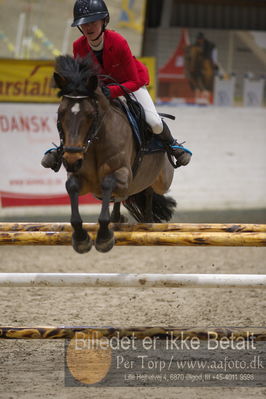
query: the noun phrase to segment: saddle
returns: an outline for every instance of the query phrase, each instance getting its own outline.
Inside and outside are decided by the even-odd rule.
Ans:
[[[129,95],[125,95],[126,102],[123,101],[117,98],[112,101],[114,105],[124,112],[128,120],[131,127],[136,146],[137,152],[132,168],[133,176],[135,176],[137,172],[139,166],[143,158],[143,156],[149,154],[157,152],[166,152],[165,146],[162,142],[152,131],[150,127],[147,123],[145,117],[144,109],[140,103],[133,99]],[[161,116],[167,117],[175,119],[175,117],[171,115],[165,114],[158,114]]]

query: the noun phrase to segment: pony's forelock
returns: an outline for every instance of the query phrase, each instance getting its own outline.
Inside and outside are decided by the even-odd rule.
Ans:
[[[91,56],[89,55],[85,58],[74,58],[69,55],[64,55],[56,58],[55,67],[55,72],[61,76],[67,83],[62,87],[58,87],[55,81],[55,85],[61,90],[57,93],[59,97],[69,94],[76,95],[94,95],[88,92],[88,81],[91,76],[99,75],[99,68],[95,64]]]

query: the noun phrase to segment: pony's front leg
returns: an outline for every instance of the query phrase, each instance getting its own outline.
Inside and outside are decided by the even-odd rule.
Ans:
[[[69,195],[71,203],[71,224],[74,231],[72,235],[72,245],[76,252],[82,254],[88,252],[92,247],[93,242],[91,238],[88,234],[82,227],[82,220],[79,211],[79,207],[78,200],[80,185],[79,178],[71,174],[66,182],[66,189]]]
[[[102,206],[98,221],[99,223],[99,228],[96,239],[95,244],[95,248],[100,252],[107,252],[112,249],[115,241],[113,231],[109,229],[110,217],[109,205],[112,195],[112,193],[116,185],[116,179],[114,175],[107,175],[103,180],[101,185],[102,189]]]

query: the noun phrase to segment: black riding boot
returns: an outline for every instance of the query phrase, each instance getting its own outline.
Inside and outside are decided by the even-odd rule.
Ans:
[[[167,152],[172,156],[174,156],[176,160],[176,167],[184,166],[188,164],[190,161],[192,155],[191,151],[184,147],[174,139],[167,125],[163,120],[163,132],[157,135],[166,147]]]
[[[56,172],[58,172],[61,166],[62,162],[62,150],[61,146],[59,147],[54,147],[46,151],[42,159],[41,164],[44,168],[50,168]],[[57,128],[61,138],[62,129],[61,124],[58,120],[57,124]]]

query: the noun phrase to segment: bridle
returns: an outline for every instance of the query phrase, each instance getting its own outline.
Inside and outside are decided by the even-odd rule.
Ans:
[[[87,95],[81,95],[77,96],[73,95],[63,95],[63,97],[78,100],[89,98],[93,101],[94,108],[96,112],[95,112],[90,128],[87,133],[87,143],[81,147],[79,146],[65,146],[64,143],[64,132],[62,128],[59,129],[60,143],[59,152],[60,150],[63,155],[64,152],[75,153],[86,153],[89,147],[92,143],[94,141],[98,138],[98,134],[105,116],[107,114],[104,114],[102,119],[100,122],[100,115],[99,111],[98,102],[97,100]]]

